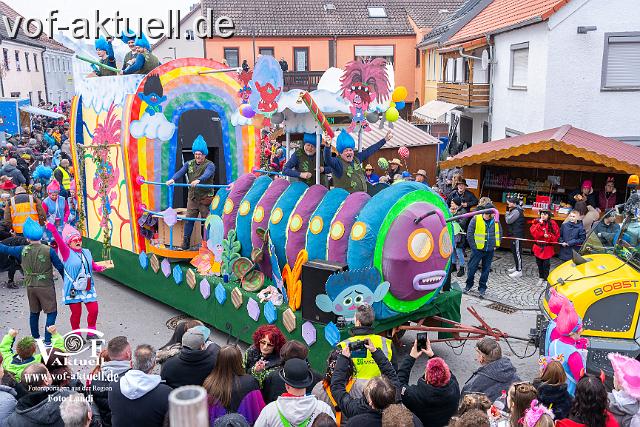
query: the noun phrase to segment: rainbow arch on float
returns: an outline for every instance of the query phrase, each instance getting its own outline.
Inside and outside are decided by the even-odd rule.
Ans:
[[[176,130],[167,142],[143,137],[137,138],[133,137],[128,130],[131,123],[142,118],[148,106],[137,94],[142,93],[147,76],[141,81],[136,92],[127,99],[123,123],[123,139],[128,179],[130,184],[129,201],[135,216],[139,215],[138,206],[143,205],[152,210],[160,210],[167,206],[167,191],[160,186],[140,185],[136,177],[141,176],[150,181],[164,182],[175,173],[176,158],[178,151],[178,125],[182,114],[193,109],[203,109],[215,111],[219,115],[222,133],[222,144],[227,184],[253,169],[259,154],[260,129],[254,125],[236,126],[232,123],[232,116],[237,113],[240,102],[238,93],[242,86],[230,72],[201,73],[226,68],[221,64],[208,59],[194,58],[185,58],[172,61],[156,68],[152,73],[159,76],[167,100],[162,103],[162,113],[168,122],[174,123]],[[137,218],[135,218],[134,225],[137,248],[144,248],[144,241],[137,229]]]

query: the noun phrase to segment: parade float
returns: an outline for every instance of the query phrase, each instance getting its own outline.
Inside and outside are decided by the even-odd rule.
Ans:
[[[461,291],[446,286],[453,247],[449,211],[443,199],[423,183],[402,182],[371,195],[290,181],[277,175],[256,172],[264,167],[265,131],[284,130],[288,152],[290,133],[315,132],[319,149],[321,134],[345,131],[330,124],[330,114],[349,117],[344,126],[361,133],[371,126],[391,126],[407,93],[393,88],[393,80],[382,64],[353,63],[345,70],[331,69],[315,92],[283,91],[282,72],[273,57],[261,57],[251,72],[240,72],[208,59],[178,59],[162,65],[148,75],[114,76],[81,80],[72,104],[70,135],[80,211],[80,224],[86,245],[97,259],[113,260],[115,268],[105,273],[108,277],[201,320],[248,344],[257,325],[268,323],[277,325],[287,336],[310,345],[310,361],[321,367],[332,346],[348,336],[348,326],[357,305],[368,301],[376,311],[375,331],[382,333],[412,321],[438,316],[455,322],[460,320]],[[208,158],[216,164],[215,193],[208,218],[185,218],[186,184],[164,185],[191,156],[191,143],[200,134],[208,144]],[[323,263],[340,267],[318,286],[302,278],[305,265]],[[192,239],[194,250],[179,250],[179,240],[186,221],[197,223]]]

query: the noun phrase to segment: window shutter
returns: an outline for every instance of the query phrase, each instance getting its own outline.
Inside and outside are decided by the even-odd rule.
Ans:
[[[512,80],[511,85],[514,87],[527,87],[528,59],[528,55],[529,49],[525,48],[523,49],[512,50]]]
[[[640,87],[640,36],[612,36],[608,38],[608,54],[606,68],[606,76],[605,87]]]

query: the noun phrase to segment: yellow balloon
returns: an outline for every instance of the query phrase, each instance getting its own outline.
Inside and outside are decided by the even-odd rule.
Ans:
[[[396,107],[396,103],[392,101],[390,104],[390,107],[394,108]]]
[[[403,86],[399,86],[394,89],[394,90],[392,94],[392,101],[396,102],[400,102],[405,100],[408,94],[407,88]]]
[[[387,111],[386,109],[385,117],[388,122],[394,122],[398,120],[399,116],[399,111],[394,107],[390,107]]]

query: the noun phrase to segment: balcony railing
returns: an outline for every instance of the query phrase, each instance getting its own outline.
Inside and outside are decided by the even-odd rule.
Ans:
[[[288,71],[283,73],[284,83],[284,90],[287,91],[293,89],[299,89],[307,91],[312,91],[316,89],[321,77],[324,72],[322,71]]]
[[[454,83],[437,83],[437,98],[438,100],[468,107],[489,107],[489,84]]]

